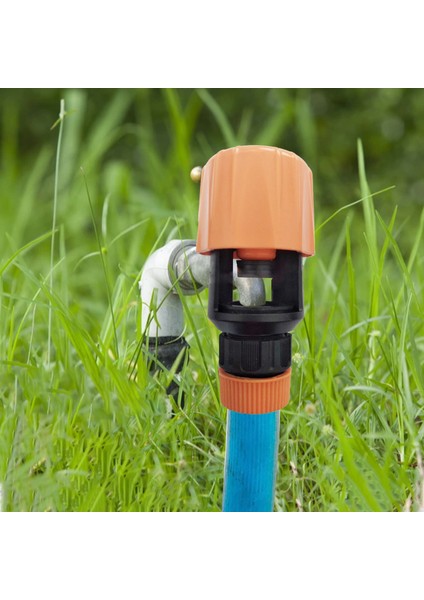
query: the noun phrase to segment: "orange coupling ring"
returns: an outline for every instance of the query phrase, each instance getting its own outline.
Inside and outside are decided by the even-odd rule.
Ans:
[[[197,252],[207,254],[214,250],[227,248],[244,249],[244,258],[260,259],[260,253],[266,250],[288,250],[298,252],[304,256],[312,256],[314,251],[313,177],[310,168],[300,157],[289,151],[274,147],[246,145],[222,150],[210,158],[202,170],[201,179]],[[251,252],[260,250],[255,254]]]
[[[290,386],[291,368],[287,369],[284,373],[273,377],[265,378],[257,378],[239,377],[229,374],[221,368],[219,369],[220,389],[220,393],[222,404],[228,409],[239,413],[250,414],[262,414],[277,411],[283,408],[288,404],[290,395]]]

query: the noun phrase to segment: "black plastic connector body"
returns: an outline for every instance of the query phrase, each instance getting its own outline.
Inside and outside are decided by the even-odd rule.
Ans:
[[[286,371],[291,366],[291,337],[289,333],[303,319],[303,301],[302,256],[294,251],[277,250],[275,260],[237,260],[238,277],[271,278],[272,298],[262,306],[246,307],[233,299],[233,249],[213,250],[211,258],[211,273],[208,314],[213,323],[223,332],[220,337],[220,365],[227,373],[241,377],[273,377]]]
[[[189,351],[189,346],[184,337],[176,339],[174,337],[162,336],[163,337],[151,338],[148,339],[149,354],[154,357],[150,367],[151,372],[157,370],[158,366],[170,370],[173,366],[177,358],[183,349],[186,355]],[[173,396],[176,402],[179,394],[179,386],[177,382],[173,380],[167,388],[166,393]],[[181,373],[185,360],[181,360],[176,370],[176,374]],[[184,399],[182,396],[180,406],[183,407],[184,403]]]
[[[291,334],[286,334],[267,336],[235,336],[230,334],[222,333],[219,339],[219,365],[228,373],[240,377],[259,378],[276,376],[287,370],[291,365]]]
[[[275,259],[271,261],[238,261],[238,274],[242,277],[267,277],[272,279],[272,299],[262,306],[252,307],[246,307],[233,300],[233,258],[234,250],[214,250],[211,256],[211,273],[208,316],[220,331],[237,335],[270,335],[286,333],[290,332],[303,319],[303,301],[302,258],[300,254],[293,251],[277,250]]]
[[[169,370],[171,369],[182,349],[190,347],[183,336],[177,339],[172,336],[160,336],[156,338],[149,338],[149,353],[156,357],[159,362]],[[181,362],[177,371],[178,373],[182,368],[182,362]]]

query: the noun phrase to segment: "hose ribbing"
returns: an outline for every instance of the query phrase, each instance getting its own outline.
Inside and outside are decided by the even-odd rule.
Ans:
[[[277,461],[279,431],[280,411],[262,414],[244,414],[228,410],[227,415],[226,451],[225,464],[223,512],[272,512],[273,506]]]

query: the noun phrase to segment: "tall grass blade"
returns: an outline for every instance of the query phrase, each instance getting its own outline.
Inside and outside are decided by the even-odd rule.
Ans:
[[[60,103],[60,107],[59,118],[53,126],[54,128],[59,122],[59,130],[56,155],[54,187],[53,209],[51,242],[50,255],[50,267],[49,286],[51,291],[53,291],[54,251],[55,253],[55,237],[57,213],[58,197],[59,174],[60,156],[62,140],[64,119],[65,117],[65,103],[63,98]],[[51,364],[51,357],[52,317],[52,307],[50,303],[48,314],[48,330],[47,353],[47,364],[49,368]]]

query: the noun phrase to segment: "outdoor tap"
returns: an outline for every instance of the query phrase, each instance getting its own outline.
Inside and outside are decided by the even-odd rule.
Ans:
[[[196,253],[196,240],[173,240],[154,252],[146,261],[139,284],[142,304],[142,330],[148,341],[149,352],[164,367],[170,370],[181,351],[187,351],[188,345],[184,337],[184,318],[183,309],[178,290],[185,295],[192,295],[200,292],[209,285],[211,272],[211,257]],[[233,260],[233,285],[238,291],[242,306],[259,306],[265,303],[265,287],[261,278],[238,278],[236,261]],[[176,392],[177,388],[173,386],[172,392]],[[183,368],[181,362],[178,369]]]
[[[211,273],[211,257],[196,253],[196,240],[173,240],[157,250],[148,258],[143,269],[139,284],[142,304],[142,331],[150,338],[172,337],[177,338],[183,334],[184,328],[184,322],[182,305],[178,294],[177,285],[183,295],[194,295],[209,286]],[[265,287],[261,278],[247,278],[238,276],[237,260],[232,262],[233,278],[233,286],[239,293],[240,303],[244,306],[259,306],[265,304]]]
[[[181,288],[185,293],[190,294],[196,293],[205,287],[209,287],[211,272],[211,257],[196,253],[196,241],[190,241],[181,242],[180,250],[176,253],[171,267]],[[244,306],[259,306],[264,304],[266,299],[264,281],[260,278],[247,278],[238,276],[237,260],[233,260],[233,288],[238,291],[240,304]]]

